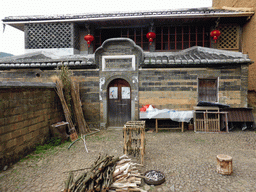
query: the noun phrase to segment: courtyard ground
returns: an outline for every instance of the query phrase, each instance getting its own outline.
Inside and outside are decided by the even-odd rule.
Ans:
[[[152,192],[161,191],[171,192],[173,191],[204,192],[213,192],[230,191],[235,192],[256,191],[256,131],[236,131],[228,133],[195,133],[191,131],[187,131],[183,133],[166,131],[157,133],[146,133],[146,145],[145,164],[141,171],[143,173],[148,170],[158,170],[164,173],[166,178],[166,182],[159,186],[151,186],[145,185],[140,187]],[[68,176],[68,171],[78,169],[89,167],[101,153],[110,155],[119,156],[123,155],[123,135],[121,129],[112,129],[108,130],[103,130],[86,138],[86,144],[90,153],[86,153],[82,140],[72,146],[70,150],[67,149],[70,144],[69,142],[40,154],[33,154],[10,167],[7,170],[0,173],[0,191],[27,191],[25,192],[43,191],[48,192],[63,191],[64,187],[64,182]],[[226,154],[233,157],[233,174],[229,176],[224,176],[216,172],[216,168],[217,162],[215,157],[219,154]],[[82,171],[77,171],[75,175],[80,175]]]

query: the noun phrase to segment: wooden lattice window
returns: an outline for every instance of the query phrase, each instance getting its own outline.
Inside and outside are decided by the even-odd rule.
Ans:
[[[79,31],[78,27],[71,23],[33,23],[29,24],[25,24],[25,48],[28,49],[39,49],[60,48],[74,48],[79,49],[79,34],[78,36]]]
[[[199,79],[198,88],[198,100],[201,101],[213,102],[217,102],[217,79]]]
[[[226,25],[224,26],[220,26],[219,29],[221,33],[221,34],[218,41],[218,48],[221,49],[239,49],[239,26],[231,25]]]

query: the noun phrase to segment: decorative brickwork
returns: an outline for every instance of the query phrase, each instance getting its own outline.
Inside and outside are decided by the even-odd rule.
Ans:
[[[25,27],[25,48],[28,49],[39,49],[60,48],[74,48],[79,49],[79,34],[78,36],[79,31],[77,27],[73,24],[71,23],[41,23],[39,24],[26,24]]]

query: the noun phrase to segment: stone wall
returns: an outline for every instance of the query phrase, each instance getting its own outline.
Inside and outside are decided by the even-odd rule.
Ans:
[[[79,82],[80,84],[80,94],[84,116],[86,121],[89,125],[91,127],[99,128],[100,120],[100,113],[99,92],[99,71],[97,70],[72,70],[73,72],[73,79]]]
[[[97,69],[71,69],[71,78],[79,83],[80,87],[80,95],[85,119],[89,125],[95,127],[99,127],[100,116],[99,113],[99,70]],[[0,81],[9,81],[32,82],[40,82],[45,83],[54,82],[57,74],[57,70],[51,70],[29,69],[18,69],[16,70],[12,70],[0,71]]]
[[[247,107],[247,81],[245,81],[246,77],[246,67],[243,66],[242,68],[245,73],[242,77],[241,74],[241,67],[230,69],[199,68],[170,69],[140,69],[139,74],[139,103],[140,107],[143,105],[150,104],[154,105],[156,108],[161,109],[192,110],[194,106],[196,106],[198,102],[198,78],[218,78],[218,99],[220,103],[225,104],[231,105],[233,107]]]
[[[37,83],[29,84],[29,88],[27,83],[23,83],[21,87],[17,87],[16,82],[5,83],[12,86],[6,87],[0,86],[0,171],[6,165],[16,161],[31,152],[36,145],[44,143],[49,135],[49,131],[50,125],[64,120],[62,108],[58,97],[53,87],[42,87],[42,82],[38,88]]]

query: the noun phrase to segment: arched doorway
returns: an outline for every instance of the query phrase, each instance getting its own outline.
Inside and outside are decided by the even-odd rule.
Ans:
[[[108,126],[111,127],[123,127],[123,126],[126,122],[131,120],[131,89],[129,84],[126,80],[120,78],[116,79],[115,79],[109,83],[108,88]]]

